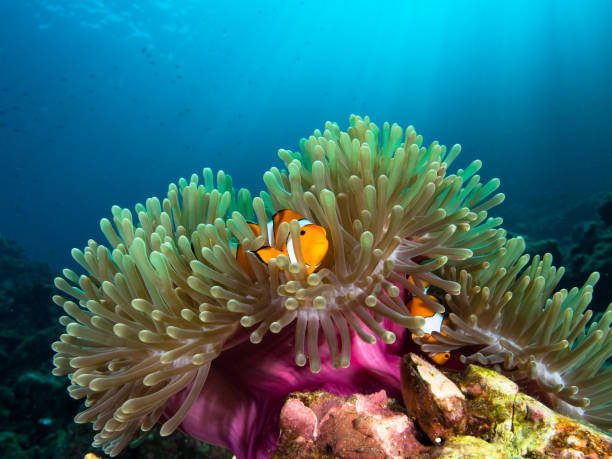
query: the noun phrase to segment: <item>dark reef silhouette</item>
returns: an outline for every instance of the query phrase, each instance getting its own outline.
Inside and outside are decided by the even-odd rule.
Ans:
[[[62,310],[49,300],[54,291],[52,280],[58,274],[46,263],[29,260],[25,257],[23,248],[13,241],[0,236],[0,358],[3,363],[0,385],[0,456],[4,459],[55,458],[79,458],[91,450],[91,425],[74,424],[73,418],[79,409],[80,402],[72,399],[67,394],[65,381],[51,375],[53,352],[50,345],[63,330],[58,321]],[[161,437],[152,431],[142,437],[138,449],[127,449],[121,454],[121,458],[226,458],[232,456],[227,450],[211,446],[181,433],[168,437]]]

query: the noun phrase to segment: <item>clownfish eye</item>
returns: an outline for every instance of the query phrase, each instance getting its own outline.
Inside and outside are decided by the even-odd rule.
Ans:
[[[301,230],[300,233],[300,235],[305,235],[306,233],[306,231],[305,230]]]

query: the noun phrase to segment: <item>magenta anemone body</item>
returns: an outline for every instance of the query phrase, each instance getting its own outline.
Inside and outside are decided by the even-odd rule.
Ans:
[[[244,340],[223,352],[214,362],[204,388],[181,425],[183,431],[204,441],[226,447],[232,451],[238,459],[256,459],[269,457],[270,451],[274,449],[279,435],[279,414],[286,397],[293,392],[322,390],[339,395],[347,395],[355,393],[371,393],[384,389],[390,397],[401,398],[399,367],[400,356],[411,342],[403,328],[385,320],[384,326],[395,333],[399,339],[389,346],[380,340],[373,344],[367,344],[353,334],[351,342],[351,365],[347,368],[334,369],[331,364],[327,344],[322,340],[319,351],[322,363],[321,371],[315,374],[306,366],[300,367],[295,364],[293,348],[294,332],[293,327],[288,327],[279,334],[268,334],[260,344],[251,343],[246,334]],[[166,411],[168,418],[180,407],[188,391],[184,390],[171,399]]]

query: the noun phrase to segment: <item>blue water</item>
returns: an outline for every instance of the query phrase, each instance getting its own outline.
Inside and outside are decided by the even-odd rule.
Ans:
[[[612,130],[612,1],[390,1],[386,2],[292,1],[273,2],[137,1],[1,0],[0,5],[0,182],[2,186],[0,233],[23,244],[30,255],[59,266],[69,263],[71,247],[83,247],[91,236],[101,242],[98,220],[109,215],[112,204],[131,208],[148,197],[165,195],[168,183],[208,167],[230,172],[236,185],[260,190],[262,172],[279,163],[275,154],[278,148],[297,149],[298,140],[331,119],[346,127],[350,113],[367,114],[380,125],[386,120],[416,127],[427,141],[464,145],[459,167],[476,158],[484,160],[483,178],[500,177],[508,201],[521,202],[558,195],[558,206],[587,194],[611,189],[612,151],[609,134]]]

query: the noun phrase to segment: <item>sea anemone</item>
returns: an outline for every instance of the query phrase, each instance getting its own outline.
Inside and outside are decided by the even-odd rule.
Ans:
[[[296,364],[302,366],[308,360],[312,372],[320,371],[321,365],[317,349],[319,331],[322,330],[330,351],[332,367],[347,367],[350,363],[350,327],[364,341],[372,343],[378,338],[390,344],[397,338],[378,324],[382,317],[417,332],[424,322],[408,314],[395,283],[406,288],[437,310],[442,308],[426,296],[421,285],[407,280],[407,274],[417,281],[426,281],[446,291],[458,293],[458,284],[442,278],[434,273],[448,262],[463,261],[475,256],[485,259],[503,245],[505,231],[492,229],[501,222],[498,218],[486,220],[488,208],[503,200],[501,193],[484,202],[500,183],[497,179],[482,187],[474,174],[481,165],[477,161],[456,176],[445,177],[446,168],[459,152],[458,145],[449,151],[435,143],[428,148],[421,147],[421,139],[410,126],[404,133],[399,126],[384,124],[382,133],[367,119],[352,117],[349,133],[343,133],[336,124],[328,123],[322,136],[317,130],[309,139],[301,142],[301,154],[280,149],[279,155],[286,165],[288,173],[272,168],[264,177],[272,209],[291,209],[325,228],[330,236],[331,250],[321,269],[307,276],[302,263],[290,263],[286,257],[280,257],[266,266],[251,257],[251,265],[258,275],[252,287],[262,291],[259,295],[251,295],[240,286],[226,286],[224,312],[237,309],[230,301],[236,301],[245,313],[240,320],[244,327],[258,326],[250,337],[252,342],[259,342],[268,331],[275,333],[295,322],[296,334],[295,344]],[[257,240],[240,213],[234,213],[226,223],[224,234],[230,233],[247,247],[256,248],[265,243],[279,248],[291,234],[297,243],[298,222],[281,228],[276,241]],[[253,204],[258,223],[263,228],[269,218],[264,209],[264,200],[256,198]],[[230,242],[218,238],[209,243],[230,261],[232,257]],[[223,277],[236,274],[214,260],[207,261]],[[196,272],[196,276],[210,289],[216,281]],[[462,187],[463,181],[470,179],[469,186]],[[299,245],[295,243],[295,253],[301,253]],[[468,204],[478,207],[470,212]],[[364,331],[364,324],[373,334]]]
[[[532,380],[548,393],[559,412],[588,421],[609,431],[612,427],[612,367],[605,365],[612,354],[612,303],[597,322],[590,322],[593,312],[587,309],[592,297],[593,287],[599,278],[599,273],[592,273],[581,288],[563,289],[553,293],[565,270],[552,266],[552,255],[537,256],[529,263],[530,256],[523,253],[526,246],[522,238],[515,238],[508,241],[491,262],[465,269],[442,267],[441,276],[460,283],[460,294],[447,294],[446,299],[451,325],[434,334],[436,340],[434,344],[415,339],[426,352],[448,351],[476,345],[479,351],[460,357],[463,362],[495,367],[519,381]]]
[[[351,372],[362,368],[369,376],[388,372],[387,387],[397,384],[397,359],[384,357],[405,328],[419,336],[425,320],[408,314],[402,289],[423,300],[433,311],[444,312],[444,307],[426,294],[425,284],[446,295],[452,323],[441,346],[454,349],[469,344],[490,346],[471,358],[497,365],[502,355],[507,367],[534,377],[548,389],[560,388],[539,365],[577,366],[564,349],[581,349],[581,356],[591,358],[588,368],[596,374],[610,350],[609,313],[586,339],[580,333],[589,319],[582,316],[592,281],[579,292],[561,293],[545,303],[557,277],[546,256],[513,284],[526,262],[516,261],[516,242],[507,242],[500,218],[488,218],[487,211],[504,200],[503,194],[494,194],[500,180],[479,183],[480,160],[450,176],[445,172],[461,150],[457,144],[449,150],[435,142],[426,148],[412,127],[383,124],[382,131],[368,119],[351,116],[348,133],[332,123],[300,143],[301,153],[279,150],[287,170],[272,169],[263,176],[268,190],[253,199],[245,188],[236,193],[228,176],[219,171],[215,188],[211,171],[205,168],[203,185],[195,175],[172,186],[162,204],[156,197],[136,206],[137,224],[128,209],[112,208],[113,223],[103,218],[100,226],[110,245],[109,249],[91,240],[84,251],[73,250],[72,255],[88,274],[79,276],[69,269],[54,284],[78,303],[57,294],[53,299],[70,315],[60,318],[67,331],[55,344],[55,375],[69,375],[71,397],[86,398],[85,409],[74,420],[91,423],[98,432],[93,443],[112,455],[118,454],[138,430],[147,430],[162,421],[161,435],[172,433],[195,410],[205,439],[231,446],[236,454],[251,455],[257,448],[219,434],[217,423],[252,420],[252,412],[222,417],[223,397],[230,397],[214,370],[223,368],[222,357],[260,342],[268,357],[253,361],[252,366],[268,365],[257,377],[270,379],[278,401],[290,390],[320,387],[333,380],[337,391],[345,377],[344,390],[366,390],[368,384]],[[326,230],[331,248],[317,271],[308,273],[301,255],[299,222],[282,223],[272,241],[265,226],[272,215],[282,209],[291,209]],[[493,345],[481,337],[483,324],[504,334],[507,313],[517,325],[502,336],[515,347],[486,352]],[[517,338],[516,329],[530,326],[537,315],[546,316],[545,340],[525,343]],[[280,249],[290,240],[298,261],[280,255],[263,264],[252,252],[266,245]],[[583,392],[599,402],[606,379],[597,376]],[[576,376],[557,391],[561,400],[574,402]],[[236,246],[245,248],[250,270],[236,260]],[[275,378],[292,375],[291,383],[279,388]],[[471,317],[484,311],[492,317],[481,323]],[[283,342],[276,357],[269,343]],[[598,407],[588,419],[607,416]],[[247,423],[231,433],[244,437]],[[286,369],[287,351],[296,370]],[[569,315],[573,311],[570,325],[557,319]],[[545,350],[549,360],[533,360]],[[370,364],[360,357],[370,352],[373,356]],[[195,430],[188,418],[182,428]],[[515,288],[513,301],[506,292]],[[213,417],[204,420],[206,408]],[[260,227],[254,232],[249,221]]]
[[[94,438],[93,446],[103,446],[106,452],[115,455],[125,447],[139,429],[146,431],[156,425],[170,397],[190,385],[189,395],[180,410],[162,426],[161,435],[167,435],[177,428],[202,389],[213,359],[219,355],[225,342],[237,332],[239,315],[229,312],[215,315],[214,323],[207,319],[206,306],[221,286],[204,296],[189,286],[200,286],[189,263],[195,260],[191,244],[200,245],[200,239],[206,239],[207,223],[221,221],[230,211],[242,210],[245,202],[251,203],[247,190],[241,190],[236,197],[229,177],[220,172],[214,189],[211,170],[204,170],[204,185],[198,186],[196,175],[189,184],[182,180],[177,188],[173,183],[162,205],[157,198],[148,199],[145,206],[138,204],[135,209],[140,223],[134,226],[130,210],[116,207],[112,209],[116,231],[106,218],[99,224],[110,244],[110,249],[90,240],[84,251],[73,249],[72,256],[89,274],[79,276],[67,269],[54,281],[57,288],[78,300],[79,305],[57,294],[53,299],[70,315],[59,318],[67,330],[53,346],[56,353],[54,375],[69,375],[71,383],[68,389],[71,396],[78,399],[86,397],[86,409],[76,416],[75,422],[92,422],[95,430],[102,430]],[[200,263],[195,269],[206,267]],[[179,205],[179,192],[183,200]]]

